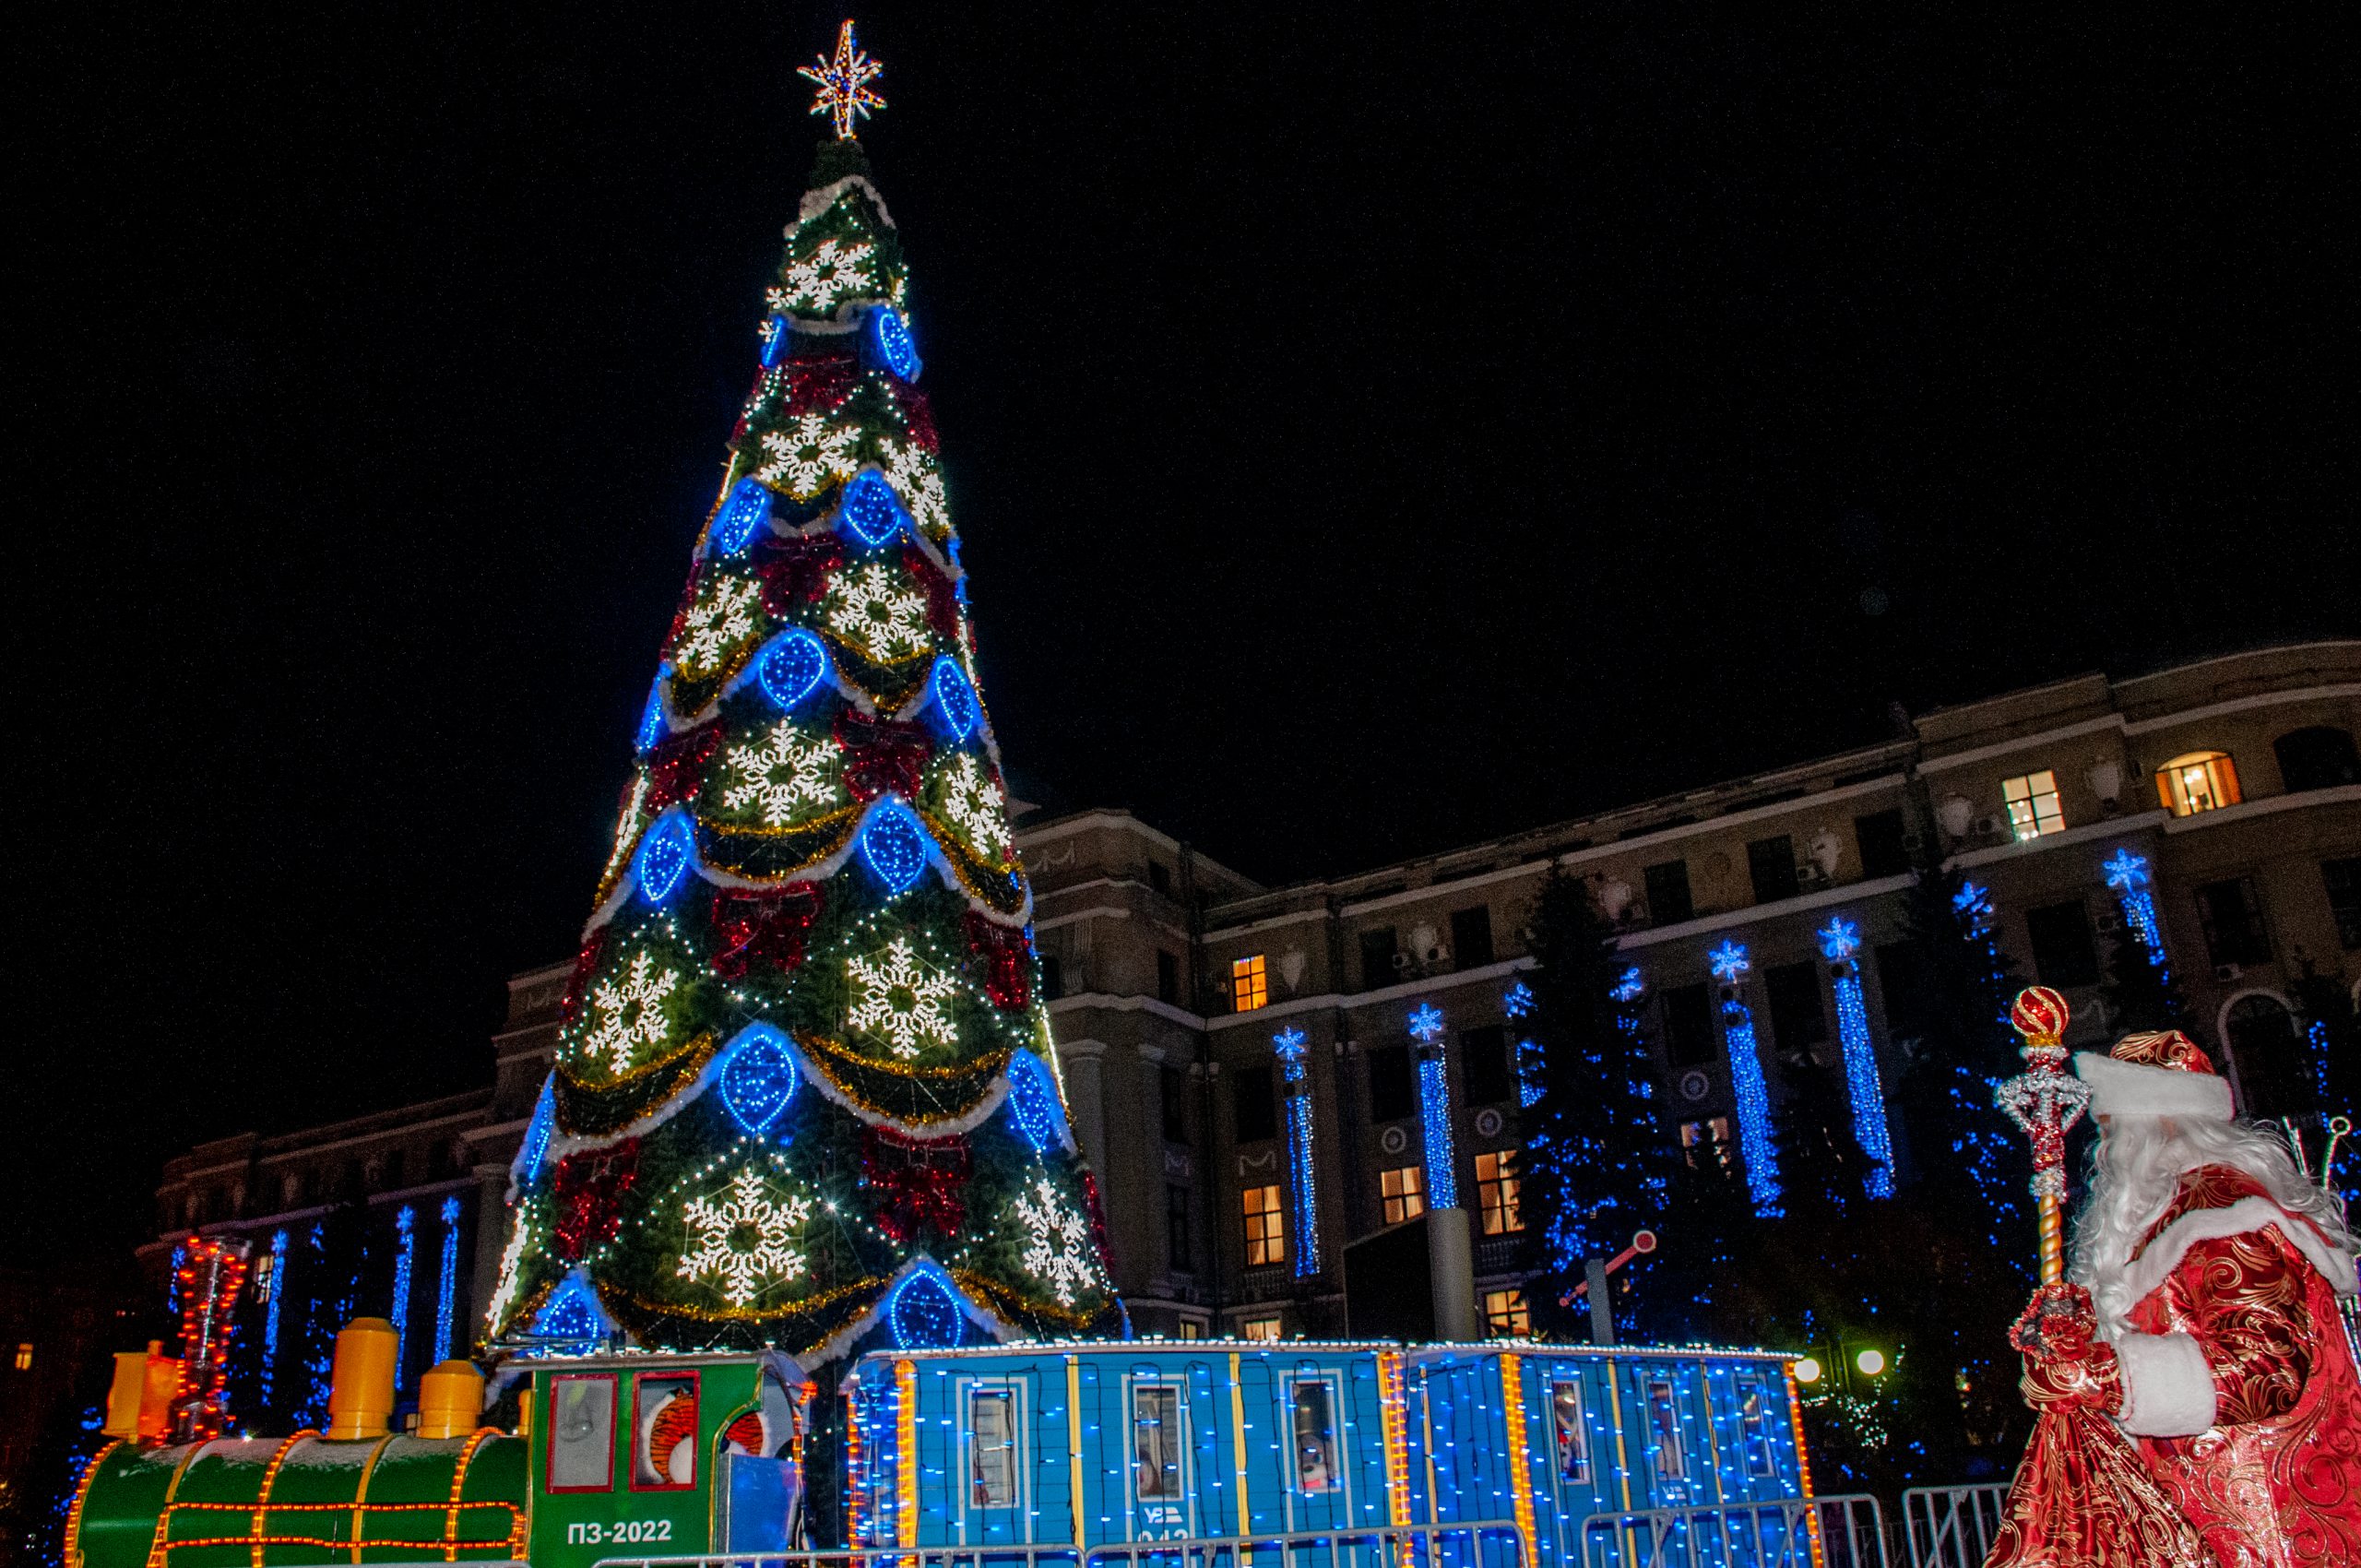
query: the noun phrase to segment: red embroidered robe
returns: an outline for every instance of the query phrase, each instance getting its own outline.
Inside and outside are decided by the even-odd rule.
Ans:
[[[2331,1247],[2310,1223],[2278,1207],[2257,1181],[2235,1169],[2212,1165],[2183,1175],[2178,1194],[2126,1267],[2141,1295],[2130,1317],[2133,1332],[2116,1341],[2123,1391],[2118,1423],[2135,1438],[2140,1459],[2225,1568],[2311,1568],[2361,1563],[2361,1386],[2335,1297],[2355,1288],[2354,1260]]]

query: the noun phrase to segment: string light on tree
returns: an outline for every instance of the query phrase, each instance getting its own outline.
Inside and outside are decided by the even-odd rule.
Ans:
[[[1709,967],[1724,989],[1720,1013],[1725,1044],[1730,1065],[1746,1178],[1756,1212],[1766,1218],[1781,1215],[1782,1186],[1772,1129],[1770,1105],[1750,1011],[1741,997],[1740,986],[1751,965],[1745,946],[1727,939],[1709,953]]]
[[[797,1231],[810,1216],[811,1201],[798,1194],[777,1198],[759,1171],[742,1167],[722,1192],[689,1200],[681,1213],[683,1223],[692,1234],[692,1242],[680,1260],[678,1275],[714,1286],[733,1306],[745,1307],[767,1286],[801,1277],[806,1267],[806,1255],[792,1244]]]
[[[1870,1198],[1890,1198],[1893,1192],[1892,1153],[1886,1109],[1856,953],[1859,946],[1859,925],[1839,915],[1818,932],[1823,956],[1831,962],[1839,1028],[1856,1137],[1870,1164],[1864,1176],[1864,1190]]]
[[[799,68],[798,74],[817,84],[811,113],[832,119],[837,138],[853,138],[858,122],[886,104],[884,98],[865,85],[882,76],[884,67],[858,46],[853,21],[848,18],[841,25],[833,57],[815,57],[814,66]]]

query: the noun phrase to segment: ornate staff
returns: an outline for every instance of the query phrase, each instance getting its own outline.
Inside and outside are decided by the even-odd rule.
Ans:
[[[2019,992],[2009,1014],[2011,1026],[2026,1041],[2021,1051],[2027,1070],[1998,1086],[1995,1101],[2024,1132],[2032,1146],[2035,1170],[2029,1186],[2038,1204],[2040,1275],[2043,1285],[2057,1285],[2064,1279],[2063,1219],[2065,1189],[2065,1133],[2086,1110],[2089,1087],[2067,1069],[2069,1054],[2061,1043],[2071,1015],[2066,999],[2055,990],[2035,986]]]

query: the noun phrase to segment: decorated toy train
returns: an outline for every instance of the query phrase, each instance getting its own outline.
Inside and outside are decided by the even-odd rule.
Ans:
[[[1585,1521],[1640,1510],[1762,1503],[1809,1494],[1796,1391],[1783,1357],[1761,1352],[1498,1342],[1406,1348],[1385,1344],[1206,1340],[1046,1343],[869,1354],[843,1380],[845,1545],[857,1552],[957,1550],[972,1565],[1140,1555],[1140,1543],[1323,1535],[1364,1568],[1413,1558],[1413,1531],[1430,1528],[1430,1555],[1463,1568],[1568,1568],[1619,1556],[1584,1552]],[[447,1363],[428,1377],[415,1432],[387,1432],[392,1384],[340,1343],[328,1432],[184,1443],[120,1440],[91,1465],[68,1516],[67,1568],[182,1568],[344,1562],[504,1562],[554,1568],[697,1556],[769,1557],[805,1546],[801,1457],[813,1389],[792,1360],[774,1354],[615,1354],[527,1360],[515,1433],[477,1427],[484,1384],[469,1363]]]

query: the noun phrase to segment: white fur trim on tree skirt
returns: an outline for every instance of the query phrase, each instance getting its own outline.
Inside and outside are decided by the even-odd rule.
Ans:
[[[2208,1117],[2227,1121],[2236,1114],[2228,1082],[2213,1075],[2121,1062],[2102,1053],[2085,1051],[2075,1053],[2075,1073],[2091,1088],[2090,1112],[2094,1116],[2152,1116]]]
[[[2215,1422],[2216,1393],[2211,1369],[2197,1341],[2186,1334],[2153,1335],[2129,1333],[2116,1342],[2124,1405],[2116,1420],[2122,1430],[2135,1435],[2161,1437],[2190,1436],[2209,1430]]]
[[[2124,1270],[2134,1301],[2153,1293],[2177,1267],[2190,1247],[2203,1241],[2247,1234],[2274,1226],[2327,1279],[2338,1294],[2351,1296],[2357,1292],[2354,1255],[2330,1245],[2308,1221],[2286,1212],[2266,1197],[2251,1194],[2224,1207],[2194,1210],[2180,1217],[2152,1241]]]

